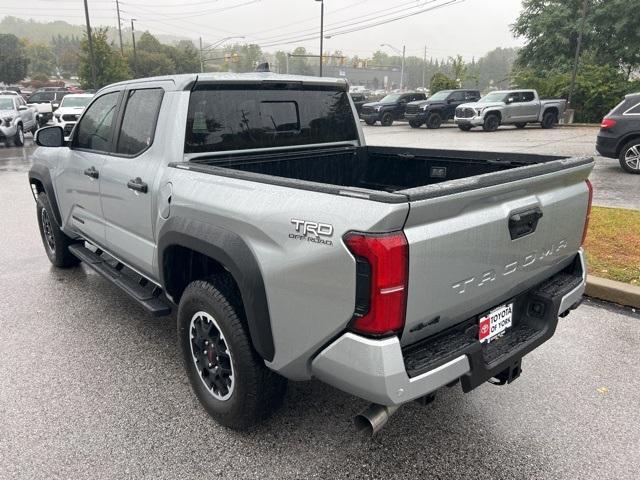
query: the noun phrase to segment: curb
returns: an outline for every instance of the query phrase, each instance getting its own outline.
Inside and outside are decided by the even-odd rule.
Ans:
[[[562,127],[587,127],[600,128],[600,124],[590,123],[575,123],[565,124],[559,123],[555,126]]]
[[[640,287],[620,282],[593,276],[587,274],[587,283],[585,293],[587,296],[635,308],[640,308]]]

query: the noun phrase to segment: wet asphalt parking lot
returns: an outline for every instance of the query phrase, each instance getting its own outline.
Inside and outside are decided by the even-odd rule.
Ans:
[[[353,430],[352,417],[367,404],[318,382],[290,383],[284,406],[268,422],[250,432],[240,434],[224,429],[209,419],[192,394],[182,370],[175,339],[175,317],[153,319],[104,280],[84,267],[64,271],[51,268],[39,239],[33,200],[26,179],[31,149],[0,148],[0,479],[205,478],[380,478],[637,479],[640,468],[640,312],[588,300],[560,323],[555,336],[523,360],[523,376],[506,388],[486,384],[466,395],[457,386],[440,392],[435,402],[425,408],[414,403],[402,407],[378,437],[363,440]],[[390,128],[364,127],[369,143],[400,145],[412,137],[412,145],[449,148],[522,151],[583,155],[593,151],[593,129],[557,129],[548,134],[536,129],[483,135],[450,129],[413,131],[400,123]],[[598,159],[595,183],[598,203],[639,208],[638,189],[613,161]]]

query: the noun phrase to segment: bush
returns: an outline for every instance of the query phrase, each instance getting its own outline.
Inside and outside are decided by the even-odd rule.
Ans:
[[[441,90],[455,89],[459,87],[458,86],[455,80],[451,78],[440,72],[436,72],[432,77],[430,83],[430,93],[433,94]]]

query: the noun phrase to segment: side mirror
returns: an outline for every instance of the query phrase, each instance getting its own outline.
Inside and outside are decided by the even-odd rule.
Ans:
[[[506,102],[506,104],[510,104],[514,102],[514,98],[513,97],[509,97]]]
[[[19,111],[24,111],[28,109],[29,108],[25,105],[20,105],[18,108]]]
[[[35,138],[35,142],[38,146],[49,147],[60,147],[64,146],[64,133],[62,127],[58,126],[49,126],[40,129],[36,131]]]

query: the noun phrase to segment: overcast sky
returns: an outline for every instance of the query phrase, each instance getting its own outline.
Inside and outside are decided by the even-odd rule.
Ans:
[[[405,44],[408,55],[422,55],[426,43],[428,56],[443,58],[459,53],[468,59],[482,55],[493,48],[515,46],[521,43],[511,35],[509,27],[515,20],[521,8],[521,0],[325,0],[325,29],[330,38],[325,40],[325,51],[341,50],[348,55],[369,56],[385,42],[400,48]],[[209,43],[234,35],[246,37],[244,41],[261,44],[266,51],[290,50],[298,46],[304,46],[315,54],[319,49],[319,40],[311,38],[319,34],[320,2],[311,0],[122,0],[120,4],[123,27],[132,18],[136,18],[136,30],[148,30],[153,33],[177,35],[195,39],[201,36]],[[83,0],[1,0],[0,16],[6,14],[40,21],[63,20],[75,24],[84,24]],[[115,0],[88,0],[92,25],[117,25]],[[348,31],[401,16],[408,16],[399,20],[359,31]]]

